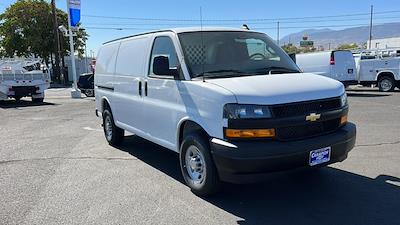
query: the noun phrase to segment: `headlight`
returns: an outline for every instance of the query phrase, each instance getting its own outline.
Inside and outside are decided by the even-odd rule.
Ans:
[[[269,106],[255,105],[235,104],[226,104],[224,107],[224,118],[229,119],[251,119],[256,118],[254,119],[263,118],[271,118],[271,113],[268,107]]]
[[[347,96],[346,92],[340,97],[341,99],[341,107],[343,107],[347,105]]]

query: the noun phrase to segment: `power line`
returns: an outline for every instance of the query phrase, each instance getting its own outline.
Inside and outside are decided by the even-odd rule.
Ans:
[[[361,16],[370,15],[370,13],[354,13],[352,14],[331,15],[323,16],[319,16],[297,17],[289,17],[275,18],[241,19],[205,19],[202,21],[211,22],[223,21],[226,22],[241,22],[246,21],[244,22],[255,21],[280,21],[291,20],[310,19],[333,18],[348,17]],[[108,16],[97,15],[83,14],[82,17],[96,18],[111,19],[136,20],[139,21],[157,21],[180,22],[198,22],[198,20],[194,19],[179,19],[157,18],[148,18],[130,17]],[[395,10],[391,11],[386,11],[376,12],[373,14],[386,14],[399,13],[400,11],[400,10]]]
[[[199,25],[199,23],[97,23],[85,22],[82,24],[87,25],[91,25],[112,26],[110,25],[117,26],[182,26]],[[369,20],[369,16],[365,18],[346,19],[326,20],[302,21],[292,21],[280,22],[280,24],[288,24],[309,23],[322,23],[329,22],[350,21],[365,21]],[[219,26],[226,25],[236,25],[241,24],[239,22],[235,23],[206,23],[202,25],[215,25]],[[394,17],[375,17],[374,20],[400,19],[400,16],[396,16]],[[246,23],[251,25],[270,24],[276,24],[276,22],[249,22],[251,23]],[[392,21],[395,22],[397,21]]]
[[[302,29],[321,28],[341,27],[360,27],[358,26],[366,27],[369,25],[365,23],[366,24],[352,24],[336,25],[332,25],[312,26],[299,26],[283,27],[278,28],[280,29]],[[156,30],[161,28],[159,27],[155,28],[143,27],[140,28],[136,27],[101,27],[89,26],[84,28],[88,29],[92,29],[107,30]],[[253,30],[273,30],[278,29],[275,27],[254,27]],[[378,25],[382,25],[383,23],[379,24],[375,24],[375,26]]]

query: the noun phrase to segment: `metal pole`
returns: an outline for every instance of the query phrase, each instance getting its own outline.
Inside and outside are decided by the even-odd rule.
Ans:
[[[279,41],[280,37],[280,23],[278,20],[277,25],[277,43],[278,47],[279,45],[280,39]]]
[[[77,83],[76,68],[75,61],[74,50],[73,35],[71,27],[70,5],[70,4],[69,0],[67,0],[68,19],[68,33],[70,45],[70,54],[72,70],[73,82],[73,87],[71,91],[71,97],[74,98],[80,98],[80,92],[77,87]]]
[[[56,11],[55,0],[51,0],[52,11],[53,21],[53,29],[55,41],[56,48],[55,59],[55,67],[53,70],[54,73],[57,80],[58,81],[60,81],[60,43],[58,29],[58,25]]]
[[[373,17],[373,5],[371,5],[371,9],[370,22],[369,37],[369,49],[371,49],[372,39],[372,33]]]
[[[61,67],[63,79],[63,84],[66,84],[68,80],[68,77],[65,75],[67,75],[65,69],[65,65],[64,48],[64,35],[60,35],[60,48],[61,52],[60,50],[61,65],[62,65]]]
[[[87,74],[89,71],[88,60],[87,62],[88,58],[87,51],[86,39],[85,41],[85,64]]]
[[[85,61],[86,73],[89,73],[88,64],[87,57],[88,59],[87,50],[87,46],[86,41],[87,41],[85,37],[84,39],[85,53]],[[85,31],[85,29],[80,29],[83,31]]]

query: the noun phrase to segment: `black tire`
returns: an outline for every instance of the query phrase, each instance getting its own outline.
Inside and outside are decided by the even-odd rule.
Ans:
[[[204,196],[211,195],[217,192],[220,188],[221,184],[220,180],[218,176],[217,170],[211,156],[209,144],[207,140],[204,136],[197,133],[190,133],[185,136],[180,148],[180,165],[182,174],[184,179],[186,183],[191,189],[193,193],[199,196]],[[186,157],[187,152],[192,150],[188,149],[194,149],[192,148],[198,149],[203,159],[203,164],[202,168],[206,168],[203,170],[204,174],[202,181],[197,181],[193,180],[188,171],[193,167],[188,168]],[[194,160],[193,159],[194,163],[198,164],[198,161]]]
[[[124,130],[116,126],[114,122],[113,116],[110,110],[109,109],[105,109],[102,116],[103,118],[103,128],[105,137],[108,142],[111,146],[119,146],[122,142],[124,138]]]
[[[390,76],[384,76],[379,79],[378,84],[379,90],[383,92],[391,92],[393,91],[395,87],[395,83],[394,79]]]
[[[44,98],[32,98],[32,102],[37,103],[43,103],[44,102]]]
[[[88,89],[84,91],[84,94],[88,97],[94,97],[94,90],[92,89]]]

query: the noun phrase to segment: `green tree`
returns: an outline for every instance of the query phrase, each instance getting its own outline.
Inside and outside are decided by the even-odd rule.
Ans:
[[[51,7],[50,3],[43,0],[19,0],[7,8],[3,14],[0,14],[0,50],[2,55],[10,57],[17,56],[33,56],[42,58],[49,65],[50,60],[57,50],[55,43],[56,34],[54,34]],[[74,41],[75,49],[80,57],[84,52],[84,40],[87,39],[87,33],[83,30],[78,30]],[[56,13],[59,25],[67,26],[67,14],[63,11],[57,8]],[[67,37],[63,39],[64,54],[69,54],[69,46]]]
[[[359,48],[359,46],[355,43],[351,43],[353,44],[343,44],[338,46],[337,49],[338,50],[350,50]]]
[[[296,53],[300,53],[300,49],[298,48],[294,45],[289,43],[290,44],[286,44],[282,46],[282,48],[286,53],[291,54]]]

